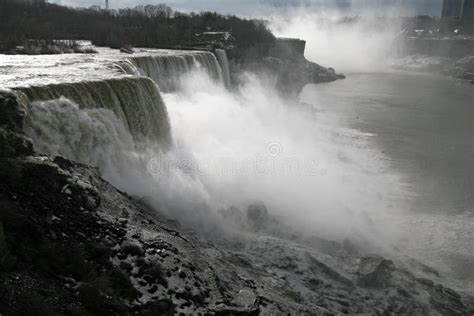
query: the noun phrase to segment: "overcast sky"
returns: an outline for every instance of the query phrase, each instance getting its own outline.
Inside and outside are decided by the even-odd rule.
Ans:
[[[217,11],[223,13],[229,13],[248,16],[263,16],[270,12],[282,12],[292,7],[308,7],[312,10],[330,9],[337,9],[346,12],[351,12],[355,14],[368,10],[382,14],[389,12],[393,14],[413,15],[422,14],[437,16],[441,14],[441,6],[442,0],[109,0],[111,8],[131,7],[144,4],[153,4],[164,3],[176,10],[189,12],[190,11]],[[65,5],[78,6],[104,5],[105,0],[49,0],[49,1]]]

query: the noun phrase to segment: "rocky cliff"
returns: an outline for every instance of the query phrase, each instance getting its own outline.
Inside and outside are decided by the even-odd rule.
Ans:
[[[252,68],[260,69],[269,74],[277,77],[277,88],[284,93],[299,93],[306,84],[331,82],[336,80],[346,78],[341,74],[337,74],[333,68],[327,68],[313,62],[307,60],[304,55],[306,42],[298,39],[284,38],[277,38],[274,44],[269,50],[269,54],[258,63],[260,64],[252,65]]]
[[[329,67],[324,67],[316,63],[307,60],[304,55],[305,51],[306,42],[300,39],[286,38],[277,38],[269,47],[248,49],[243,55],[238,58],[233,57],[232,48],[232,44],[229,54],[232,73],[234,76],[234,81],[236,81],[235,75],[240,73],[241,70],[259,73],[275,79],[278,90],[285,94],[298,94],[306,84],[330,82],[346,78],[341,74],[337,74],[333,68]],[[225,43],[219,43],[223,47],[227,47]]]
[[[140,200],[121,192],[102,179],[98,169],[62,158],[42,155],[33,151],[31,142],[22,132],[25,112],[15,96],[4,91],[0,95],[0,248],[0,315],[172,315],[176,314],[203,315],[275,315],[280,314],[303,315],[363,314],[370,315],[473,315],[474,299],[441,285],[438,273],[419,263],[409,264],[368,254],[349,240],[338,242],[298,233],[271,216],[264,205],[251,205],[245,210],[234,208],[222,210],[213,223],[212,233],[198,234],[174,221],[169,220]]]

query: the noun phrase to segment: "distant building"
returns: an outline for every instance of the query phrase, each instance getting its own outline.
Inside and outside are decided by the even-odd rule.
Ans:
[[[463,0],[443,0],[442,17],[447,18],[460,18],[462,4]]]
[[[464,7],[461,18],[464,20],[474,21],[474,0],[465,0]]]
[[[445,18],[465,20],[474,21],[474,0],[443,0],[442,17]]]

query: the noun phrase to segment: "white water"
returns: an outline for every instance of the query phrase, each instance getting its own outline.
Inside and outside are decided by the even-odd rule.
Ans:
[[[223,79],[226,87],[229,88],[231,87],[231,82],[230,69],[229,62],[227,56],[226,51],[222,49],[216,49],[215,52],[218,61],[221,67],[223,76]]]
[[[126,77],[119,79],[111,79],[99,81],[85,81],[68,84],[68,83],[29,87],[21,87],[16,89],[21,98],[30,102],[53,100],[62,97],[68,98],[83,108],[100,108],[112,110],[127,128],[135,139],[137,144],[149,140],[154,140],[158,145],[167,146],[170,142],[170,129],[167,111],[159,90],[155,83],[148,78],[132,78]]]
[[[181,77],[197,69],[200,69],[217,82],[230,86],[229,69],[225,51],[218,49],[216,53],[219,58],[219,61],[212,52],[196,51],[182,52],[175,55],[157,55],[130,57],[126,62],[122,63],[122,67],[127,73],[146,76],[152,78],[159,86],[162,91],[173,91],[179,88]],[[225,66],[225,71],[221,68]]]
[[[244,207],[253,201],[264,201],[273,212],[282,216],[286,219],[311,231],[339,238],[356,233],[365,236],[378,233],[379,229],[371,222],[380,219],[402,192],[402,188],[397,186],[397,178],[389,173],[382,154],[371,147],[370,136],[342,126],[337,117],[329,117],[321,113],[314,113],[311,109],[280,98],[272,87],[266,85],[253,75],[246,75],[238,91],[231,93],[205,80],[199,72],[185,78],[180,93],[164,95],[169,108],[171,124],[178,150],[192,154],[194,160],[190,166],[207,190],[206,202],[215,208],[233,206]]]
[[[116,184],[124,173],[117,167],[134,164],[135,145],[132,136],[121,120],[117,118],[113,111],[101,108],[95,109],[80,109],[78,105],[63,97],[56,100],[33,102],[29,108],[29,114],[33,124],[26,126],[25,132],[32,138],[36,150],[41,152],[68,157],[77,161],[100,167],[105,177]]]

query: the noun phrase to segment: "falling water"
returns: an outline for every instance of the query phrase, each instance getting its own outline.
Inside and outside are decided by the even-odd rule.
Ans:
[[[151,78],[157,83],[161,90],[166,92],[178,90],[183,76],[190,73],[194,70],[199,69],[203,70],[208,76],[217,82],[223,83],[227,86],[230,82],[227,60],[224,56],[225,52],[218,53],[219,59],[227,65],[227,69],[223,71],[221,65],[215,55],[211,52],[197,51],[192,51],[171,55],[161,55],[139,56],[130,57],[126,62],[119,63],[119,67],[125,72],[130,74],[147,76]]]
[[[130,132],[137,143],[150,140],[167,148],[171,143],[170,124],[166,107],[157,86],[151,79],[143,77],[131,78],[124,78],[99,81],[88,81],[40,86],[24,87],[16,89],[23,99],[27,99],[30,103],[29,107],[35,107],[31,102],[40,101],[55,100],[64,97],[74,102],[82,108],[99,108],[112,110],[115,115],[119,118]]]
[[[227,56],[226,51],[222,49],[216,49],[215,52],[217,58],[220,65],[221,65],[224,81],[227,88],[230,88],[231,86],[230,72],[230,68]]]

